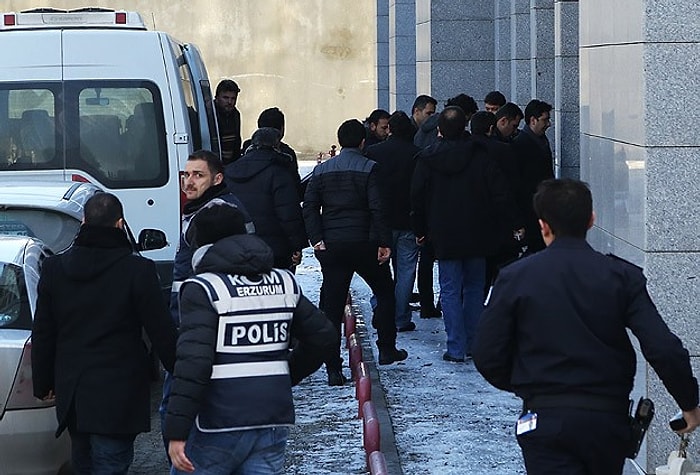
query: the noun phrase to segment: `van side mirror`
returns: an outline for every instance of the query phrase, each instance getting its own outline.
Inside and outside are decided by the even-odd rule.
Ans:
[[[143,251],[161,249],[168,245],[166,235],[163,231],[155,229],[142,229],[139,234],[137,247],[139,251]]]

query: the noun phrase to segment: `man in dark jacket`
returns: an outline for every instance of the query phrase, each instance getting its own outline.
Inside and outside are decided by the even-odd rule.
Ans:
[[[591,193],[585,184],[576,180],[564,179],[543,181],[533,200],[547,249],[505,267],[498,276],[490,299],[479,324],[473,351],[476,368],[495,387],[512,392],[523,399],[523,413],[516,432],[528,473],[595,474],[620,474],[631,442],[629,419],[629,397],[637,367],[634,347],[630,340],[628,329],[637,337],[643,354],[682,410],[690,431],[700,424],[697,382],[692,373],[688,353],[663,321],[647,292],[646,281],[640,268],[613,256],[597,253],[586,243],[585,236],[594,221]]]
[[[520,172],[522,186],[519,201],[521,207],[524,211],[525,225],[525,240],[529,252],[535,252],[544,249],[545,245],[540,233],[537,218],[532,207],[532,199],[539,184],[544,180],[554,178],[553,160],[551,148],[545,133],[551,124],[550,119],[551,105],[533,98],[526,107],[524,115],[525,125],[512,143]]]
[[[188,240],[196,249],[193,260],[196,276],[186,281],[180,290],[182,316],[172,394],[168,409],[164,435],[169,441],[169,453],[176,473],[197,471],[216,466],[216,473],[283,473],[285,449],[288,429],[295,422],[291,387],[319,368],[334,343],[334,328],[321,312],[301,294],[300,287],[289,270],[274,269],[272,251],[259,237],[246,234],[245,219],[238,208],[224,202],[204,209],[195,216],[188,229]],[[298,342],[290,353],[291,337]]]
[[[71,437],[73,469],[79,474],[103,473],[126,474],[133,458],[133,444],[136,434],[150,430],[150,385],[149,356],[141,336],[144,328],[166,369],[173,370],[175,352],[176,330],[163,299],[154,263],[135,254],[125,232],[122,205],[115,196],[107,193],[98,193],[85,204],[84,221],[72,246],[65,253],[47,258],[44,263],[38,287],[38,297],[32,337],[32,371],[35,397],[42,399],[55,398],[58,423],[57,435],[67,428]]]
[[[507,185],[496,163],[488,158],[488,149],[463,136],[466,120],[465,112],[459,107],[452,106],[446,108],[439,116],[439,128],[443,139],[419,153],[411,190],[411,201],[413,213],[413,229],[420,243],[427,235],[432,241],[438,261],[440,294],[447,338],[447,347],[442,359],[460,363],[470,356],[471,339],[483,305],[483,292],[485,277],[485,257],[498,251],[497,233],[508,226],[508,192]]]
[[[378,332],[379,364],[389,364],[406,359],[407,351],[396,349],[396,338],[394,286],[387,263],[391,254],[391,234],[384,215],[375,168],[376,163],[362,155],[361,150],[365,137],[365,127],[357,120],[348,120],[338,128],[338,139],[342,148],[340,154],[316,166],[307,188],[303,208],[303,214],[309,238],[322,269],[321,307],[336,329],[334,354],[326,360],[329,386],[343,385],[346,381],[341,369],[340,349],[342,316],[352,275],[356,272],[362,277],[372,290],[377,299],[377,307],[373,323]]]
[[[416,328],[411,319],[410,301],[414,285],[418,255],[418,246],[411,228],[410,217],[410,187],[415,164],[414,156],[421,150],[413,142],[414,130],[407,114],[398,110],[389,117],[390,136],[387,140],[367,148],[365,154],[377,163],[377,172],[378,182],[386,210],[387,222],[392,232],[392,261],[395,273],[395,294],[396,304],[395,321],[398,331],[410,331]]]
[[[240,89],[238,85],[235,81],[228,79],[224,79],[217,86],[215,96],[215,107],[220,139],[219,143],[224,164],[230,163],[238,159],[241,153],[241,120],[240,113],[236,106]]]
[[[225,168],[225,181],[228,187],[244,205],[254,222],[257,235],[272,248],[275,268],[291,268],[300,263],[302,249],[308,246],[298,194],[297,182],[293,173],[289,168],[289,156],[279,152],[280,134],[275,128],[260,128],[253,134],[252,143],[243,157]]]

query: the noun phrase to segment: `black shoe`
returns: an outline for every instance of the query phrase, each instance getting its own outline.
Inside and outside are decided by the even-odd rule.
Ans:
[[[343,386],[348,381],[343,374],[341,369],[333,370],[327,368],[328,382],[328,386]]]
[[[419,304],[415,303],[410,303],[409,305],[409,309],[412,311],[419,311],[421,307],[420,306]]]
[[[401,349],[392,348],[384,350],[379,348],[379,365],[387,365],[396,362],[405,360],[408,356],[407,350]]]
[[[431,318],[441,318],[442,314],[439,310],[435,309],[432,311],[424,311],[426,312],[421,311],[420,316],[420,318],[426,319]]]
[[[442,359],[445,361],[452,362],[463,362],[466,360],[463,358],[457,358],[450,355],[446,352],[443,355]]]
[[[413,322],[409,322],[409,323],[397,329],[397,332],[405,332],[414,331],[416,328],[416,324]]]

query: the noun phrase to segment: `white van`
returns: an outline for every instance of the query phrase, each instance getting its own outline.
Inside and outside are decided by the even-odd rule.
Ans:
[[[194,45],[181,43],[164,32],[148,31],[139,13],[96,8],[69,10],[43,8],[19,12],[0,13],[0,50],[0,184],[14,179],[81,181],[91,182],[117,195],[124,204],[126,217],[136,235],[144,228],[163,229],[170,245],[164,249],[145,252],[145,256],[157,262],[164,288],[169,288],[172,280],[172,266],[180,230],[181,199],[179,176],[191,151],[203,148],[218,151],[217,129],[210,84],[200,53]]]

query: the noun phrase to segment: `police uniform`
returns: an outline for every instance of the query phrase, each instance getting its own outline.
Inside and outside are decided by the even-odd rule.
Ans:
[[[698,387],[690,366],[688,353],[663,321],[647,292],[646,281],[641,269],[623,260],[596,252],[582,239],[559,237],[545,250],[507,266],[500,273],[477,330],[473,356],[478,370],[494,386],[514,393],[523,399],[525,420],[530,422],[517,426],[518,438],[529,474],[559,473],[576,474],[610,474],[621,473],[631,436],[628,417],[630,393],[636,368],[635,352],[628,336],[627,328],[637,337],[645,356],[681,409],[690,410],[698,405]]]

